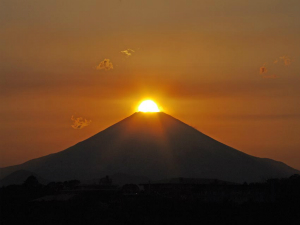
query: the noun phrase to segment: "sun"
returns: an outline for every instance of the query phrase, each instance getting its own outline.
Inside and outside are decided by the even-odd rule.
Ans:
[[[158,107],[154,101],[150,100],[146,100],[144,101],[139,105],[138,110],[140,112],[160,112],[160,111]]]

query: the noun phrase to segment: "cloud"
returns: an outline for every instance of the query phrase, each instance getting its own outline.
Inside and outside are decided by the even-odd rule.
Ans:
[[[91,120],[88,121],[87,119],[83,119],[82,117],[74,118],[74,116],[72,116],[71,119],[73,122],[74,123],[70,126],[74,129],[82,129],[84,127],[88,126],[91,122]]]
[[[280,57],[280,58],[284,63],[286,66],[290,65],[292,61],[291,60],[288,56],[284,56]]]
[[[274,79],[279,78],[279,76],[272,74],[274,75],[265,75],[268,73],[268,69],[266,67],[267,63],[264,63],[262,67],[260,67],[260,74],[264,75],[261,77],[268,79]],[[285,66],[289,66],[292,62],[292,61],[289,56],[283,55],[285,56],[282,56],[273,61],[273,64],[278,64],[282,62]],[[273,70],[272,68],[272,64],[269,66],[271,67],[271,71]]]
[[[281,58],[280,56],[278,60],[277,58],[274,62],[274,64],[276,64],[280,62],[281,60],[283,62],[285,66],[289,66],[292,62],[292,61],[289,56],[281,56]]]
[[[136,52],[135,51],[131,49],[128,49],[120,52],[122,53],[128,56],[128,57],[132,55],[132,53]]]
[[[265,64],[261,67],[260,68],[260,74],[266,74],[268,71],[265,65]]]
[[[103,70],[103,69],[107,71],[113,69],[113,65],[111,61],[108,59],[104,59],[103,61],[99,63],[99,65],[95,68],[98,70]]]
[[[278,78],[278,76],[274,74],[272,75],[264,75],[263,78],[268,79],[274,79]]]

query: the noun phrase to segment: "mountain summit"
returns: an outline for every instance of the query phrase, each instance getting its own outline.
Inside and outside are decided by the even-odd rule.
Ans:
[[[121,121],[89,138],[63,151],[26,162],[21,164],[0,169],[1,178],[17,170],[27,170],[38,174],[47,180],[64,180],[77,179],[84,180],[102,177],[119,173],[137,176],[145,176],[152,180],[166,179],[176,177],[199,178],[210,178],[236,182],[247,182],[260,181],[264,179],[286,177],[299,172],[283,163],[269,159],[255,157],[244,153],[221,143],[209,137],[188,125],[163,112],[153,113],[147,113],[137,112]]]

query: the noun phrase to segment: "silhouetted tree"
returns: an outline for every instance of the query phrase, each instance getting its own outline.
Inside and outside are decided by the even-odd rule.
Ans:
[[[41,185],[35,176],[32,175],[30,176],[24,181],[23,185],[26,187],[33,188],[33,187],[37,187]]]
[[[112,184],[112,180],[113,179],[109,178],[109,176],[107,176],[105,177],[100,179],[99,182],[100,185],[111,185]]]

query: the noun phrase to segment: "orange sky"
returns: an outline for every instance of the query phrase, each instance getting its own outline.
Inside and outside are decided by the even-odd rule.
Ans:
[[[300,170],[300,39],[299,14],[300,2],[296,0],[254,0],[250,1],[230,0],[188,0],[114,0],[110,1],[88,0],[43,1],[1,0],[0,5],[0,74],[1,106],[0,110],[2,121],[0,129],[1,150],[0,167],[21,163],[33,158],[60,151],[100,131],[133,113],[141,99],[152,98],[169,114],[193,126],[202,132],[224,143],[244,152],[260,157],[266,157],[282,161]],[[82,129],[72,129],[72,115],[93,121]],[[107,70],[96,67],[105,59],[109,59],[114,69]],[[134,50],[130,56],[120,52],[128,49]],[[291,59],[289,64],[284,61],[285,57]],[[268,70],[261,72],[262,66]]]

